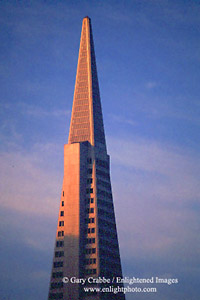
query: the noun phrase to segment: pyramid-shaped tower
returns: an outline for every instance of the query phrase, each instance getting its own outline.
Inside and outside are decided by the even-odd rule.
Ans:
[[[59,213],[53,262],[48,299],[79,300],[125,300],[124,294],[120,292],[121,285],[116,282],[116,277],[122,277],[122,274],[116,226],[110,178],[109,161],[109,157],[107,154],[100,97],[95,57],[93,38],[90,18],[86,17],[83,20],[78,63],[72,111],[70,129],[68,143],[64,147],[64,174]],[[118,287],[120,293],[114,294],[111,290]],[[103,288],[111,289],[103,292],[97,290]],[[107,279],[107,282],[101,282],[103,278]],[[81,283],[77,280],[84,279]],[[93,291],[88,289],[92,287]]]

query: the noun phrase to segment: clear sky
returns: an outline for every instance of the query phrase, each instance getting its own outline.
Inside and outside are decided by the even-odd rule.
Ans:
[[[199,149],[200,131],[200,99],[200,1],[185,0],[67,1],[5,1],[0,1],[0,88],[1,92],[0,107],[0,157],[1,219],[0,223],[1,249],[0,300],[46,300],[48,291],[63,173],[63,145],[67,142],[75,79],[82,20],[87,15],[91,18],[92,23],[108,151],[111,157],[111,167],[112,183],[122,263],[124,276],[147,278],[154,276],[180,279],[177,285],[158,285],[158,294],[127,294],[127,300],[184,300],[198,300],[200,292],[199,280],[200,244],[200,204],[199,200],[200,188],[200,153]]]

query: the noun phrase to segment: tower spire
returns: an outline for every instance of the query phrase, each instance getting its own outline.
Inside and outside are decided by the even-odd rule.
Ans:
[[[105,137],[104,130],[102,113],[98,81],[96,63],[93,39],[91,21],[88,16],[83,19],[79,54],[75,86],[73,104],[70,127],[69,137],[68,142],[69,144],[78,142],[89,141],[92,146],[97,146],[106,149]]]
[[[85,288],[109,288],[113,278],[122,277],[120,257],[110,177],[109,155],[107,155],[100,98],[91,25],[90,17],[85,17],[83,21],[76,80],[68,144],[64,145],[64,173],[57,227],[55,247],[54,251],[52,269],[48,299],[75,300],[125,300],[125,296],[123,292],[115,294],[107,293],[90,293],[86,292]],[[84,285],[72,282],[74,278],[81,279],[85,282]],[[124,285],[112,282],[112,287],[118,288]],[[98,278],[107,278],[107,282],[98,281]],[[91,278],[96,279],[91,284]]]

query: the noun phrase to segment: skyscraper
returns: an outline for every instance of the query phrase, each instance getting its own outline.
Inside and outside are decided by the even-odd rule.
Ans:
[[[122,293],[115,294],[111,292],[98,293],[94,292],[89,293],[84,290],[85,287],[117,287],[114,278],[122,276],[121,266],[112,195],[109,166],[109,157],[107,154],[100,97],[96,65],[93,38],[90,18],[86,16],[83,20],[78,63],[71,120],[68,143],[64,147],[64,174],[59,213],[55,247],[48,299],[79,300],[102,300],[100,299],[111,300],[113,299],[122,300],[126,299]],[[107,279],[107,283],[95,281],[94,283],[88,282],[87,278]],[[80,279],[87,279],[84,285],[77,281]],[[69,283],[63,282],[63,277],[68,277]]]

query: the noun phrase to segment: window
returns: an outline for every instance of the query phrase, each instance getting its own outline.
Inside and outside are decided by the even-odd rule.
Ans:
[[[87,208],[86,212],[89,213],[94,213],[94,208]]]
[[[92,163],[92,159],[91,158],[87,158],[87,161],[90,165]]]
[[[64,255],[64,251],[56,251],[55,253],[55,257],[63,257]]]
[[[64,206],[64,201],[62,201],[62,206]]]
[[[64,231],[58,231],[58,237],[63,236],[64,236]]]
[[[63,198],[64,196],[64,190],[63,192]]]
[[[93,181],[93,179],[92,178],[88,178],[87,180],[87,184],[91,184]]]
[[[86,205],[87,204],[94,203],[94,198],[88,198],[86,199],[85,200]]]
[[[58,289],[63,287],[63,282],[55,282],[51,283],[51,289]]]
[[[59,226],[64,226],[64,221],[59,221]]]
[[[87,172],[87,174],[92,174],[92,169],[88,169]]]
[[[109,167],[109,163],[107,161],[99,160],[101,159],[96,159],[96,164],[101,167],[108,169]]]
[[[96,248],[86,248],[85,251],[86,254],[92,254],[96,253]]]
[[[87,238],[86,241],[87,244],[90,244],[95,243],[95,238]]]
[[[64,241],[57,241],[56,243],[56,247],[63,247],[64,245]]]
[[[63,267],[63,261],[56,261],[58,262],[54,262],[54,268],[58,268]]]
[[[85,221],[86,225],[88,223],[94,223],[95,221],[95,219],[93,218],[89,218],[85,219]]]
[[[87,232],[90,233],[95,233],[95,228],[88,228]]]
[[[55,272],[53,273],[52,274],[53,279],[54,278],[58,278],[63,277],[63,272]]]
[[[93,193],[93,188],[87,188],[86,191],[87,195],[89,193]]]
[[[64,211],[61,211],[60,214],[60,216],[64,216]]]
[[[86,259],[85,262],[86,265],[95,264],[96,264],[96,258],[89,258],[91,259]]]

